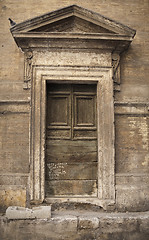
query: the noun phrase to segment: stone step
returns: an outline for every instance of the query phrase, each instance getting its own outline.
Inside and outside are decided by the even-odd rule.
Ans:
[[[37,216],[33,219],[26,218],[22,219],[14,215],[9,215],[12,210],[11,214],[13,213],[27,211],[29,210],[15,209],[11,210],[7,211],[6,216],[0,216],[0,235],[2,240],[7,240],[11,239],[18,240],[24,240],[28,239],[32,240],[36,239],[37,240],[58,240],[105,240],[149,240],[149,211],[147,212],[120,213],[114,212],[109,213],[107,212],[102,212],[79,210],[70,210],[72,211],[65,210],[61,210],[53,211],[51,217],[46,219],[45,216],[49,216],[48,208],[38,208],[36,210],[40,211],[45,214],[47,210],[47,215],[41,215],[39,219]]]
[[[35,207],[31,209],[22,207],[14,206],[10,206],[12,207],[8,207],[6,211],[6,216],[7,218],[12,220],[23,219],[50,219],[51,217],[51,206],[43,206]]]

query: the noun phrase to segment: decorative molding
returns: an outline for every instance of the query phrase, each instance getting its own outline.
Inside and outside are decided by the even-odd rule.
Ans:
[[[112,60],[113,76],[112,76],[114,83],[114,90],[120,91],[120,55],[117,53],[113,53],[112,56]]]
[[[128,102],[130,101],[126,102],[122,102],[116,101],[114,103],[115,106],[141,106],[139,107],[143,106],[142,107],[146,106],[149,107],[149,102]]]
[[[8,99],[4,100],[0,100],[0,104],[29,104],[30,102],[30,100],[11,100],[13,99],[7,100]]]
[[[71,83],[97,83],[97,106],[98,111],[97,114],[98,136],[98,187],[98,197],[92,198],[70,198],[69,201],[84,201],[99,205],[106,209],[109,205],[113,205],[115,202],[115,185],[114,170],[115,166],[114,159],[114,114],[113,91],[112,70],[109,68],[99,68],[99,67],[92,69],[80,66],[76,67],[64,67],[60,66],[54,67],[45,67],[43,64],[43,67],[33,67],[32,99],[31,120],[31,130],[30,134],[31,138],[30,143],[31,147],[30,172],[30,187],[31,201],[40,202],[45,200],[45,127],[46,105],[46,82]],[[61,77],[62,71],[66,74]],[[65,201],[66,199],[61,198],[61,201]],[[55,199],[57,202],[59,199]]]
[[[25,102],[13,101],[9,102],[11,101],[5,101],[1,102],[0,100],[0,115],[13,114],[29,114],[30,110],[30,107],[29,102]]]
[[[25,52],[24,57],[24,84],[23,89],[25,89],[26,90],[31,88],[31,84],[32,70],[32,63],[33,53],[31,49],[29,49]]]
[[[114,105],[115,106],[114,111],[116,115],[134,115],[138,116],[143,115],[149,115],[149,103],[133,102],[115,102]]]
[[[29,173],[15,173],[7,172],[5,173],[0,173],[0,176],[6,176],[19,177],[28,177],[29,175]]]
[[[130,177],[148,177],[149,179],[149,174],[147,173],[116,173],[116,177],[127,177],[125,178]]]
[[[23,112],[9,111],[6,110],[2,112],[0,110],[0,115],[13,114],[17,114],[21,115],[22,114],[29,114],[29,112]]]

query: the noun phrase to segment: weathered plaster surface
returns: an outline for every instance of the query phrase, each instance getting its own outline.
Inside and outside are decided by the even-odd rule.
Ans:
[[[123,2],[114,0],[100,1],[94,0],[80,1],[50,0],[50,5],[48,0],[16,1],[10,1],[0,0],[1,21],[0,30],[1,35],[0,42],[0,50],[1,54],[0,63],[0,111],[1,141],[0,177],[3,198],[7,199],[3,194],[7,192],[7,185],[11,185],[10,187],[21,184],[25,188],[27,185],[28,174],[29,170],[29,135],[30,90],[23,90],[24,72],[24,55],[15,43],[9,30],[9,24],[7,19],[10,17],[18,23],[25,20],[65,6],[74,3],[104,15],[137,30],[136,36],[130,48],[121,57],[121,80],[120,91],[115,93],[116,109],[115,107],[116,119],[115,123],[116,135],[116,196],[118,209],[123,210],[144,210],[148,209],[149,204],[148,185],[149,187],[148,176],[148,141],[149,127],[148,123],[149,91],[148,69],[149,45],[148,39],[149,23],[149,19],[148,15],[149,9],[149,5],[148,0],[140,1],[132,0]],[[72,65],[70,53],[64,51],[61,53],[55,53],[55,63],[60,64],[63,57],[67,62],[67,64]],[[85,63],[82,57],[84,54],[84,58],[89,58],[90,52],[83,53],[81,55],[77,52],[73,55],[75,62]],[[103,54],[98,59],[97,52],[94,52],[93,59],[89,64],[105,64]],[[7,201],[2,201],[5,207],[12,204],[11,200]],[[24,200],[18,203],[24,206]],[[49,61],[45,58],[46,65]],[[110,60],[107,54],[108,61]],[[66,60],[66,55],[69,60]]]
[[[7,207],[15,205],[20,206],[26,207],[26,198],[27,198],[26,194],[26,190],[22,184],[22,186],[20,185],[1,185],[0,188],[0,201],[1,211],[4,211]]]

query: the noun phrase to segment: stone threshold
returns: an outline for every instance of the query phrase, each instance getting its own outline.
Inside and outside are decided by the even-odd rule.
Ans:
[[[126,218],[145,218],[143,217],[149,218],[149,211],[141,212],[119,212],[115,211],[113,212],[101,211],[83,210],[78,209],[74,210],[71,210],[64,209],[60,210],[56,210],[52,211],[52,218],[63,216],[74,216],[78,217],[83,216],[87,217],[92,216],[100,218],[106,217],[109,218],[113,217]]]

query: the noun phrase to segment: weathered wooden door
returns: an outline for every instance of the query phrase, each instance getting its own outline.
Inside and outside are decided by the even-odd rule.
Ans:
[[[47,126],[46,149],[46,197],[97,197],[97,138],[96,115],[96,84],[48,84],[47,89]]]

